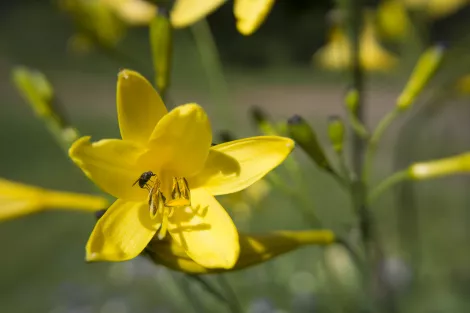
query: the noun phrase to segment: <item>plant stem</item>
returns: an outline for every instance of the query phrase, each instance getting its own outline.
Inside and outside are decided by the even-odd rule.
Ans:
[[[370,182],[371,177],[374,158],[377,150],[378,144],[383,135],[388,128],[396,118],[400,115],[401,111],[396,108],[388,113],[379,123],[374,131],[370,140],[367,146],[365,155],[364,168],[362,174],[362,179],[367,186]]]
[[[374,189],[373,188],[369,194],[367,201],[370,204],[376,200],[383,192],[389,189],[395,185],[406,180],[410,178],[409,174],[407,170],[403,170],[393,174],[386,179],[384,180],[380,183]]]
[[[229,93],[227,83],[223,71],[222,63],[218,49],[216,45],[215,40],[206,19],[202,19],[202,20],[192,25],[190,28],[195,40],[196,45],[199,52],[200,58],[208,79],[214,104],[217,109],[217,117],[221,119],[225,124],[224,128],[229,130],[233,123],[233,113],[231,109]]]
[[[217,279],[221,288],[225,290],[225,296],[228,300],[229,299],[228,303],[230,311],[230,312],[235,313],[241,313],[242,309],[239,301],[235,292],[228,282],[224,275],[219,274],[218,276],[217,274]]]

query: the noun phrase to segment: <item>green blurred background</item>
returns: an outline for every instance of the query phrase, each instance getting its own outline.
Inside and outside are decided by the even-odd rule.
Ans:
[[[1,148],[0,177],[58,190],[92,193],[96,191],[80,170],[71,163],[10,82],[10,71],[14,65],[24,65],[43,71],[50,80],[70,119],[82,134],[90,134],[95,139],[119,137],[115,104],[115,85],[119,68],[132,68],[153,79],[147,28],[131,28],[117,48],[123,55],[132,55],[137,63],[97,50],[78,56],[67,49],[67,42],[74,33],[74,24],[52,1],[3,1],[0,5],[0,144]],[[188,29],[175,31],[175,40],[172,84],[169,92],[170,106],[190,102],[198,102],[209,112],[215,134],[222,130],[229,130],[237,137],[259,135],[259,131],[251,121],[250,110],[254,105],[261,107],[276,121],[283,121],[297,113],[308,120],[318,133],[321,142],[327,145],[326,128],[328,115],[343,114],[343,98],[349,79],[348,72],[329,72],[312,64],[312,54],[327,43],[328,13],[334,5],[331,1],[279,0],[263,26],[252,37],[243,37],[235,29],[231,4],[227,4],[208,18],[220,52],[229,89],[226,100],[232,108],[229,122],[220,116],[220,106],[213,97],[191,33]],[[192,312],[194,306],[184,295],[182,285],[211,312],[226,312],[227,308],[193,281],[141,258],[125,263],[89,264],[84,263],[84,247],[95,220],[94,215],[77,212],[44,212],[0,223],[0,312],[103,313]],[[468,249],[470,214],[469,179],[463,176],[411,184],[392,190],[372,208],[385,255],[378,271],[391,286],[382,312],[467,312],[470,308],[470,254]],[[395,69],[380,73],[366,73],[366,116],[368,125],[373,126],[392,107],[420,52],[429,42],[444,42],[449,48],[449,54],[436,78],[425,92],[417,108],[398,121],[385,136],[375,165],[377,180],[416,161],[443,157],[470,150],[469,96],[454,91],[451,82],[470,71],[468,33],[470,11],[468,7],[454,14],[429,22],[418,40],[384,45],[401,58]],[[226,275],[246,312],[360,312],[361,287],[355,267],[342,248],[334,246],[327,248],[305,248],[256,267]],[[356,231],[347,195],[332,178],[316,168],[298,148],[294,155],[302,166],[307,207],[328,227],[343,235],[354,236]],[[267,197],[253,207],[248,218],[227,206],[241,230],[264,231],[282,229],[308,229],[311,224],[303,216],[297,202],[273,188]],[[371,9],[378,4],[374,1],[369,1]],[[281,177],[287,176],[280,168]]]

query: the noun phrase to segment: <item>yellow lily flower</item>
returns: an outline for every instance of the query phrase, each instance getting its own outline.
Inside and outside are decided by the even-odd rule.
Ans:
[[[376,38],[376,30],[370,18],[367,18],[364,27],[360,40],[360,61],[364,70],[375,71],[386,71],[393,67],[397,62],[397,58],[381,47]],[[331,29],[329,43],[314,54],[314,60],[321,66],[327,69],[338,70],[349,68],[351,64],[351,44],[348,37],[340,26],[336,25]]]
[[[117,105],[119,125],[122,139],[106,139],[90,144],[90,137],[84,137],[76,141],[70,149],[69,154],[72,159],[98,186],[118,199],[107,211],[95,226],[86,248],[88,261],[100,260],[117,261],[132,259],[142,252],[156,234],[163,239],[168,231],[174,241],[184,248],[189,257],[204,267],[211,268],[217,267],[230,268],[236,263],[239,255],[238,233],[230,217],[213,196],[238,192],[260,179],[285,159],[294,147],[293,141],[287,138],[272,136],[261,136],[232,141],[211,147],[212,137],[209,120],[204,110],[199,105],[192,103],[179,106],[168,112],[159,95],[144,77],[130,70],[124,70],[119,73],[117,87]]]
[[[103,4],[108,7],[115,12],[118,17],[125,22],[130,25],[136,25],[136,26],[148,24],[155,16],[157,12],[157,7],[151,3],[147,1],[143,0],[98,0]]]
[[[336,242],[336,238],[333,232],[329,230],[310,230],[308,231],[280,231],[264,234],[239,234],[240,255],[238,260],[234,266],[230,269],[218,268],[207,268],[193,261],[186,253],[184,249],[173,240],[169,239],[161,240],[153,239],[149,244],[145,250],[145,254],[154,262],[174,270],[184,272],[190,274],[211,274],[239,270],[268,261],[275,257],[289,252],[307,245],[329,245]]]
[[[454,13],[463,7],[469,4],[469,0],[402,0],[409,9],[414,9],[425,10],[428,16],[435,18],[440,18]]]
[[[108,206],[108,201],[102,197],[83,194],[55,191],[19,183],[0,178],[0,221],[10,219],[48,209],[59,209],[93,211],[104,208]]]
[[[469,95],[470,93],[470,74],[466,74],[458,79],[456,83],[456,90],[460,93],[464,95]]]
[[[377,11],[377,20],[380,28],[381,34],[388,38],[395,39],[401,39],[405,37],[411,26],[411,22],[406,11],[405,3],[401,0],[384,0],[380,2]]]
[[[170,14],[172,25],[176,28],[181,28],[186,27],[204,18],[224,4],[227,0],[175,0],[173,7]],[[237,29],[244,35],[249,35],[256,31],[263,22],[274,4],[274,0],[234,0],[234,14],[237,21]],[[100,0],[111,8],[126,22],[131,25],[137,25],[148,24],[155,15],[157,10],[157,7],[143,0]]]

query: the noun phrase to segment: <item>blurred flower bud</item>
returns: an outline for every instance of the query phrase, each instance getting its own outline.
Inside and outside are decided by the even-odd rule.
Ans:
[[[288,120],[288,132],[290,137],[296,141],[299,145],[310,157],[317,165],[324,169],[328,171],[333,171],[327,159],[314,131],[306,122],[300,115],[295,115]]]
[[[51,103],[53,96],[53,88],[43,73],[23,67],[17,67],[12,70],[13,81],[21,94],[32,107],[35,112],[38,116],[48,116],[52,114]]]
[[[236,138],[230,131],[224,130],[222,131],[220,131],[218,135],[222,143],[231,141],[236,140]]]
[[[347,108],[351,113],[355,114],[357,110],[359,102],[359,94],[358,90],[354,88],[350,88],[346,93],[345,98],[344,100]]]
[[[259,107],[255,106],[253,106],[250,111],[250,114],[255,124],[260,130],[264,135],[278,135],[278,131],[276,130],[274,126],[269,120],[267,115],[265,111]]]
[[[105,198],[98,196],[50,190],[14,182],[0,178],[0,220],[6,220],[34,213],[45,210],[56,209],[61,209],[85,211],[94,211],[108,206],[108,202]]]
[[[404,89],[397,100],[397,107],[401,110],[407,110],[414,102],[428,82],[433,76],[435,72],[442,60],[444,52],[444,47],[441,45],[437,45],[426,50],[420,57]]]
[[[191,274],[200,274],[219,273],[238,270],[259,264],[269,260],[275,257],[307,245],[329,245],[335,243],[336,238],[333,232],[329,230],[311,230],[307,231],[281,231],[257,235],[239,234],[240,252],[239,258],[234,267],[230,269],[216,268],[206,268],[193,261],[186,253],[184,248],[180,246],[168,236],[162,240],[155,239],[150,242],[145,250],[145,254],[151,258],[154,262],[175,270]]]
[[[465,153],[457,156],[426,162],[422,162],[413,164],[409,169],[409,174],[412,179],[417,180],[421,180],[434,178],[456,174],[470,172],[470,153]]]
[[[170,80],[172,57],[172,27],[168,15],[168,11],[163,9],[159,9],[157,14],[150,23],[150,39],[154,69],[156,77],[156,82],[155,83],[158,90],[163,97],[168,87]]]
[[[341,154],[343,150],[344,137],[345,131],[345,127],[343,122],[340,117],[336,116],[331,116],[329,119],[328,128],[328,132],[329,138],[333,148],[336,153]]]

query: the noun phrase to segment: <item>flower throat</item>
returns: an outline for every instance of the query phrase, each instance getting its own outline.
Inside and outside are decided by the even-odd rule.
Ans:
[[[168,224],[168,218],[172,216],[174,208],[179,207],[186,207],[191,205],[190,198],[190,191],[187,180],[183,177],[172,177],[172,184],[169,201],[163,194],[161,186],[161,181],[156,174],[150,171],[146,171],[134,182],[133,186],[138,183],[139,187],[149,191],[148,202],[150,215],[153,220],[161,221],[161,222],[158,228],[158,239],[163,239],[166,235]],[[155,177],[154,181],[151,180]]]

